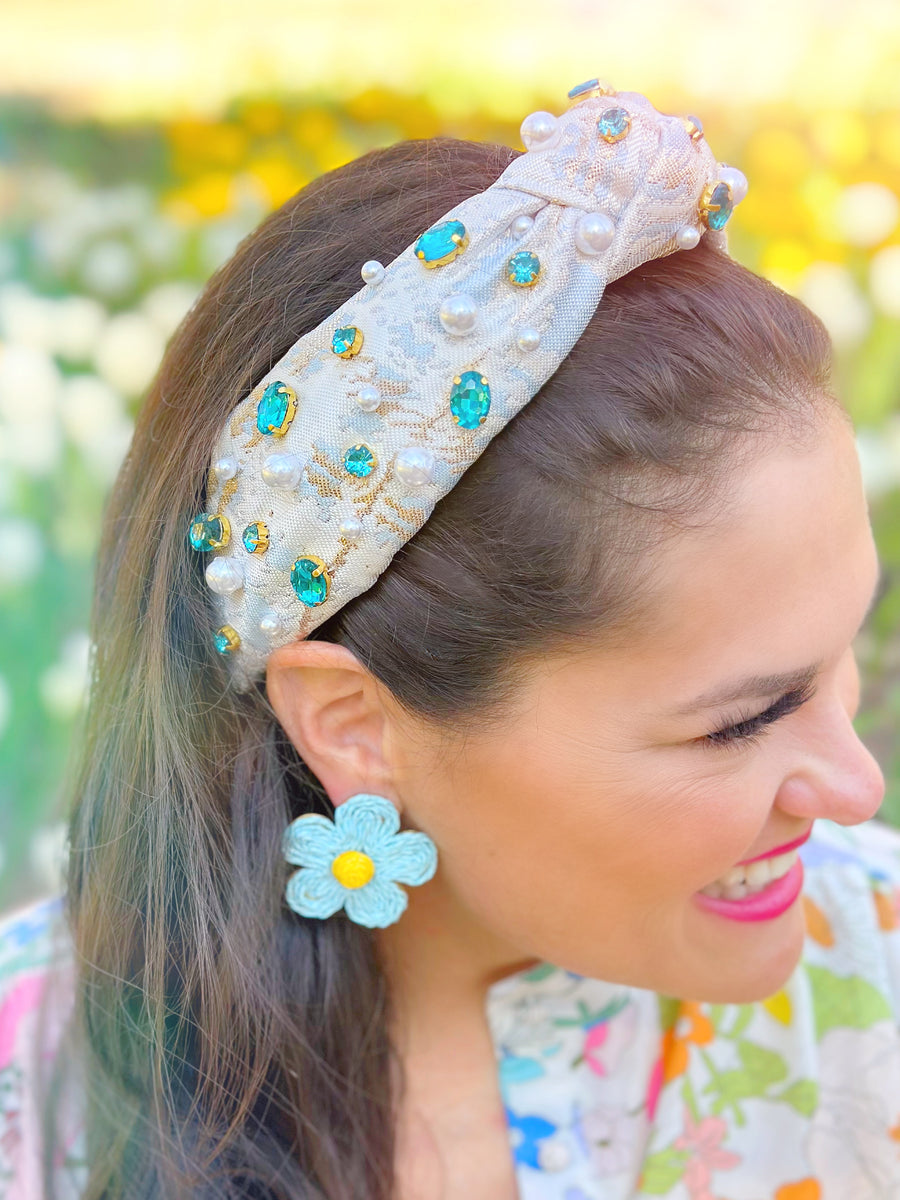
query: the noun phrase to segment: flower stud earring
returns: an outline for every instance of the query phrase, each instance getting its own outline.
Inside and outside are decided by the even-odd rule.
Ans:
[[[437,865],[437,851],[433,840],[417,830],[400,832],[400,814],[393,803],[381,796],[360,792],[336,808],[334,821],[321,814],[302,814],[285,829],[281,845],[286,860],[302,868],[291,875],[284,896],[290,909],[305,917],[326,918],[344,908],[350,920],[370,928],[382,928],[396,922],[408,905],[408,896],[398,884],[419,885],[434,877]]]

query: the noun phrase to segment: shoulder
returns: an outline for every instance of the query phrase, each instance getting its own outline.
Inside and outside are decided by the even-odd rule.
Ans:
[[[63,1087],[55,1071],[72,1013],[75,992],[73,951],[65,919],[63,896],[50,896],[0,916],[0,1193],[13,1198],[44,1194],[41,1172],[44,1139],[43,1102],[47,1095],[68,1096],[69,1079]],[[64,1140],[65,1156],[71,1164],[70,1150],[77,1152],[77,1119],[63,1107],[57,1113],[59,1124],[57,1135]],[[76,1195],[65,1179],[59,1195]]]

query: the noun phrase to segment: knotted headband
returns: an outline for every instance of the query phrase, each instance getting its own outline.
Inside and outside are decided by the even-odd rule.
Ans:
[[[616,92],[596,79],[572,89],[565,114],[531,113],[522,123],[523,152],[487,189],[457,204],[386,266],[369,259],[361,265],[362,287],[321,324],[302,336],[233,410],[217,441],[207,482],[206,509],[190,523],[190,542],[211,558],[205,573],[220,615],[215,647],[230,659],[235,685],[243,691],[261,676],[273,648],[305,636],[373,583],[492,439],[556,371],[594,314],[607,284],[651,259],[696,246],[703,235],[727,253],[725,224],[748,187],[742,172],[717,161],[696,118],[660,114],[642,93]]]

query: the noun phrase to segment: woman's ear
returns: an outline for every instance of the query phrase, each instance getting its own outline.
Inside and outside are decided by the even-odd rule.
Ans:
[[[275,650],[267,660],[266,692],[276,716],[298,752],[325,789],[335,806],[359,792],[370,792],[394,799],[391,790],[392,772],[388,749],[390,742],[383,687],[346,647],[323,641],[298,640]]]

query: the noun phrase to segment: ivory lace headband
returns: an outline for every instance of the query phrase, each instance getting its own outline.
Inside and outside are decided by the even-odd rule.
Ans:
[[[660,114],[642,93],[616,92],[596,78],[571,89],[565,113],[532,112],[520,126],[525,149],[487,189],[454,206],[387,265],[366,259],[366,245],[359,246],[363,286],[327,319],[300,338],[229,414],[211,459],[204,510],[189,524],[190,545],[210,558],[205,573],[220,615],[215,647],[229,659],[235,684],[242,691],[262,675],[271,650],[307,634],[375,582],[394,556],[497,434],[555,372],[589,322],[608,284],[648,260],[695,247],[704,235],[727,253],[726,222],[748,188],[742,172],[716,160],[697,118]]]

